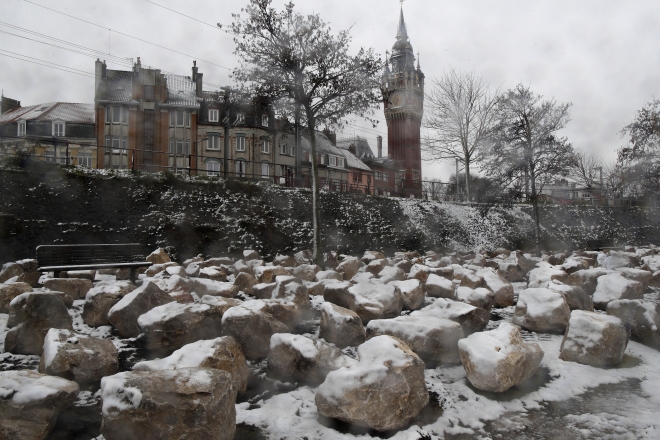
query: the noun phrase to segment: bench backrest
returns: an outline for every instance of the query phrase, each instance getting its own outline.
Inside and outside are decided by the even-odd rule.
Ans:
[[[41,245],[36,248],[37,259],[39,267],[71,265],[98,264],[106,264],[145,261],[147,255],[142,245],[138,243],[133,243],[129,244],[95,244],[73,245]]]

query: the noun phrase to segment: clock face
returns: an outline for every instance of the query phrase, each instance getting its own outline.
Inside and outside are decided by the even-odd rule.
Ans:
[[[400,94],[396,94],[391,97],[390,101],[393,106],[399,106],[401,105],[403,100]]]

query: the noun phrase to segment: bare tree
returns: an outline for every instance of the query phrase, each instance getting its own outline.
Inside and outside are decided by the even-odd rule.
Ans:
[[[347,30],[341,31],[336,35],[332,34],[329,26],[316,13],[305,16],[295,12],[293,3],[286,4],[283,11],[279,12],[271,7],[272,0],[250,0],[248,6],[241,11],[248,14],[244,21],[239,15],[234,15],[233,32],[237,34],[235,52],[240,58],[240,67],[234,70],[233,77],[254,93],[270,97],[284,108],[299,107],[304,122],[309,132],[312,154],[313,194],[312,198],[313,252],[314,259],[320,259],[319,207],[318,162],[316,144],[316,130],[319,125],[330,127],[341,127],[345,118],[350,115],[364,117],[375,125],[377,121],[372,118],[374,108],[380,101],[378,74],[383,65],[372,49],[359,49],[356,55],[348,55],[351,38]]]
[[[602,157],[593,151],[574,150],[573,165],[571,168],[570,174],[573,178],[589,189],[601,186],[601,178],[603,175],[603,169],[604,163]]]
[[[428,134],[423,138],[423,150],[433,160],[447,160],[456,159],[464,164],[467,200],[470,201],[470,167],[472,163],[478,162],[480,149],[491,134],[496,122],[498,93],[490,90],[488,85],[483,79],[472,72],[462,73],[451,69],[438,79],[432,80],[432,88],[426,99],[428,112],[424,124]]]
[[[538,201],[543,182],[557,175],[567,175],[573,163],[573,149],[566,139],[558,137],[558,131],[565,127],[569,120],[570,103],[559,104],[553,99],[544,101],[542,96],[534,94],[529,87],[520,84],[515,88],[508,91],[501,97],[498,106],[499,121],[491,139],[492,143],[488,155],[488,166],[483,167],[486,174],[495,178],[502,184],[507,186],[520,177],[521,173],[525,174],[531,185],[530,193],[536,226],[535,231],[538,252],[540,252],[540,238],[541,234],[539,218]]]

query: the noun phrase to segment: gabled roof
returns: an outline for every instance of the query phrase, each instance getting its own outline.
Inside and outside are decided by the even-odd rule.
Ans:
[[[53,121],[60,121],[74,123],[84,123],[95,124],[95,119],[94,104],[70,103],[55,102],[17,108],[0,115],[0,123],[11,123],[24,120]]]
[[[342,151],[334,145],[327,137],[324,133],[320,132],[316,132],[316,144],[317,152],[321,154],[331,154],[339,157],[343,157]],[[303,149],[307,150],[311,150],[311,145],[308,134],[305,132],[301,137],[301,145]]]
[[[367,171],[372,171],[372,169],[363,162],[354,154],[348,150],[343,149],[339,151],[341,151],[346,158],[348,167],[351,168],[359,169]]]
[[[345,150],[349,149],[351,145],[354,145],[356,149],[356,155],[361,158],[370,159],[375,157],[367,139],[357,136],[353,138],[344,139],[337,142],[337,147]]]
[[[167,74],[165,75],[167,83],[168,96],[165,104],[169,105],[192,106],[198,107],[199,106],[196,94],[196,83],[189,77],[179,75]]]
[[[133,76],[133,71],[112,70],[108,69],[107,72],[107,78],[101,81],[97,95],[97,99],[120,102],[129,102],[136,103],[137,101],[132,98]]]

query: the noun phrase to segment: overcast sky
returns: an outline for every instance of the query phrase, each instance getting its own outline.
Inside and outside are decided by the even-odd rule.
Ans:
[[[449,67],[479,73],[494,87],[511,88],[520,82],[531,86],[535,92],[562,102],[572,102],[572,120],[564,133],[577,148],[596,150],[609,161],[614,159],[616,149],[624,143],[618,132],[646,102],[660,95],[660,0],[613,1],[579,0],[451,0],[435,1],[407,0],[403,5],[409,36],[415,52],[420,51],[421,65],[428,82]],[[231,84],[230,71],[236,64],[232,36],[213,27],[217,23],[228,25],[248,0],[152,0],[57,0],[0,0],[0,64],[0,86],[6,95],[28,105],[54,101],[93,102],[94,78],[57,70],[8,57],[20,54],[93,74],[94,58],[11,35],[6,32],[58,45],[64,44],[6,26],[15,26],[119,57],[136,59],[139,55],[143,64],[189,76],[193,58],[197,60],[205,82],[220,85]],[[336,30],[352,27],[354,47],[373,47],[382,54],[394,44],[400,5],[398,0],[306,0],[297,2],[296,9],[304,13],[316,12]],[[387,137],[384,119],[378,128],[369,130],[348,126],[343,134],[367,136],[374,150],[377,133]],[[453,169],[452,165],[424,164],[424,177],[447,179]],[[174,13],[157,5],[164,6],[212,25],[210,26]],[[90,24],[35,5],[37,4],[95,23]],[[127,37],[123,33],[183,53],[178,53]],[[109,61],[109,68],[126,69],[130,67]],[[275,5],[280,8],[284,1],[275,0]]]

